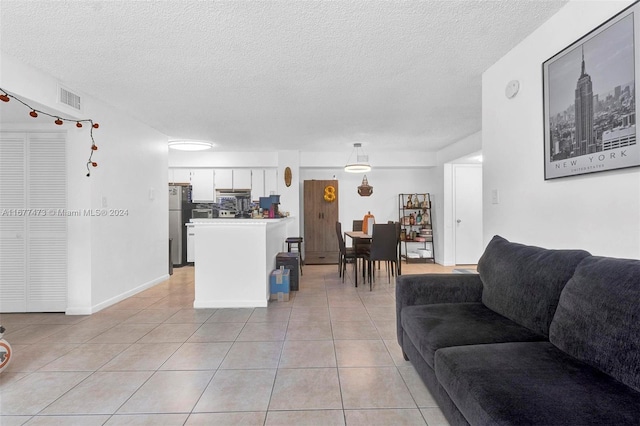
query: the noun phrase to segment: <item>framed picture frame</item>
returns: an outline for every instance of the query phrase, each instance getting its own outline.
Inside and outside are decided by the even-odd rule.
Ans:
[[[635,61],[640,56],[637,26],[640,22],[640,3],[636,2],[550,58],[543,62],[544,148],[544,174],[545,180],[640,166],[640,148],[637,142],[636,109],[636,83],[639,71]]]

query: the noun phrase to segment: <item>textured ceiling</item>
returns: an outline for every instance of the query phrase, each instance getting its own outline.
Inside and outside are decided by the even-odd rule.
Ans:
[[[213,140],[220,150],[259,150],[290,149],[308,151],[341,150],[359,141],[370,151],[390,149],[432,151],[481,130],[481,73],[556,12],[567,1],[504,0],[500,1],[35,1],[0,1],[0,49],[56,77],[70,88],[89,94],[123,110],[169,136]]]

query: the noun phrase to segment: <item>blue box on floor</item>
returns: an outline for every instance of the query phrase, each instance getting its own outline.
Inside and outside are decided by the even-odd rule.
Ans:
[[[290,269],[280,268],[282,269],[277,269],[271,272],[270,279],[270,300],[289,301],[290,285]]]

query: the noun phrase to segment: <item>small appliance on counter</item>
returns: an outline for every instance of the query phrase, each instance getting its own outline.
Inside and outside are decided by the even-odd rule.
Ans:
[[[215,217],[214,212],[213,204],[207,203],[197,203],[192,210],[192,214],[191,218],[196,219],[209,219]]]

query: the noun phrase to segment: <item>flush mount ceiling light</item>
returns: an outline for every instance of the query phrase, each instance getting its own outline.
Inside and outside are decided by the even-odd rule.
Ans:
[[[200,151],[209,149],[213,147],[213,143],[208,141],[196,140],[170,140],[168,144],[169,148],[178,150],[187,151]]]
[[[368,156],[364,154],[361,143],[353,143],[354,148],[348,160],[347,164],[344,168],[345,172],[354,173],[363,173],[371,171],[371,167],[368,162]],[[356,162],[350,162],[355,152],[356,158]]]

